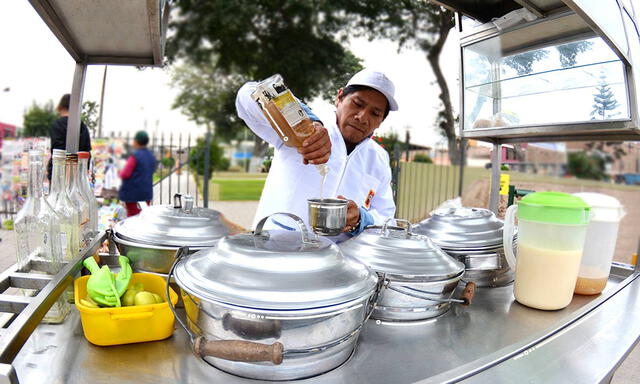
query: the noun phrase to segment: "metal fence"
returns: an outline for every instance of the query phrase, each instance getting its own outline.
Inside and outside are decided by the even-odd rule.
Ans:
[[[415,223],[427,218],[431,211],[447,200],[460,196],[461,173],[459,165],[450,165],[446,146],[442,145],[428,151],[433,163],[427,163],[411,161],[402,161],[394,166],[394,181],[396,188],[395,196],[396,200],[396,218],[403,218]]]
[[[207,148],[203,149],[205,153],[193,151],[191,134],[183,135],[170,133],[166,135],[161,132],[158,136],[150,136],[149,150],[155,155],[158,164],[154,178],[154,193],[153,204],[169,204],[173,202],[173,195],[177,193],[193,195],[196,206],[208,207],[208,188],[204,188],[204,194],[200,192],[198,186],[202,187],[208,184],[209,177],[200,175],[190,167],[190,160],[195,156],[201,156],[208,157]],[[119,133],[112,135],[112,138],[123,139],[125,144],[125,158],[133,152],[130,145],[132,138],[128,132],[125,136]]]

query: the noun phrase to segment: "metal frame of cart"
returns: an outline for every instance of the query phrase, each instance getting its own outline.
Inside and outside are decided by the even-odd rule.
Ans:
[[[607,289],[600,297],[574,299],[570,307],[563,311],[545,312],[528,309],[513,302],[510,287],[494,288],[477,293],[476,307],[452,311],[426,324],[405,326],[384,324],[371,321],[364,327],[359,346],[350,360],[341,367],[308,381],[327,383],[411,382],[430,383],[467,381],[478,382],[517,382],[523,379],[544,382],[606,382],[640,337],[640,271],[628,265],[614,265]],[[108,235],[100,232],[78,258],[70,262],[55,276],[24,274],[11,268],[0,275],[0,285],[41,290],[35,298],[20,298],[0,294],[0,309],[18,314],[0,334],[0,383],[18,382],[15,366],[29,376],[29,361],[19,352],[32,333],[50,337],[65,359],[55,361],[38,354],[41,368],[50,380],[80,382],[89,378],[80,368],[88,366],[106,382],[166,382],[191,381],[248,382],[211,367],[191,355],[185,335],[179,332],[166,341],[105,349],[92,346],[76,332],[79,326],[77,312],[73,311],[70,319],[60,326],[38,324],[46,312],[79,270],[83,259],[94,253]],[[78,143],[79,117],[86,66],[90,64],[161,65],[168,14],[168,3],[163,0],[134,0],[113,5],[110,1],[86,2],[78,0],[31,0],[32,5],[76,61],[66,151],[76,152]],[[489,26],[461,39],[461,55],[465,46],[529,26],[553,22],[567,15],[577,15],[591,36],[600,36],[618,56],[624,65],[630,108],[629,118],[597,123],[564,123],[469,131],[461,130],[461,138],[485,140],[494,144],[491,209],[497,208],[500,144],[520,141],[602,139],[640,140],[637,88],[640,58],[627,42],[627,49],[588,6],[604,3],[629,16],[627,2],[612,0],[589,3],[583,0],[494,0],[483,2],[468,0],[440,0],[435,2],[487,22],[492,12],[506,12],[523,6],[538,16],[539,20],[500,31]],[[143,373],[135,360],[151,354],[157,358],[144,360],[148,365]],[[121,368],[113,372],[110,363]],[[46,271],[46,264],[37,268]],[[625,29],[625,39],[631,34]]]

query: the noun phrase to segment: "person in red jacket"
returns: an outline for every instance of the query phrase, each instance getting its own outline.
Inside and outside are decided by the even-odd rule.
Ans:
[[[133,146],[134,150],[133,154],[129,157],[125,166],[120,172],[122,183],[119,193],[119,199],[124,202],[128,217],[136,215],[142,210],[138,202],[144,201],[149,206],[153,197],[153,177],[157,164],[154,155],[146,148],[149,141],[148,134],[144,131],[138,131],[134,137]]]

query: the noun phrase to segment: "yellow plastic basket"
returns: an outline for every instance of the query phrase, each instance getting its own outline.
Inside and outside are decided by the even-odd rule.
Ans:
[[[134,273],[129,284],[142,283],[146,291],[158,294],[164,298],[165,302],[157,304],[134,306],[106,308],[93,308],[82,305],[79,300],[87,296],[86,284],[90,276],[84,276],[75,280],[75,304],[80,313],[84,334],[87,340],[96,345],[105,346],[161,340],[170,337],[174,330],[174,316],[168,305],[165,290],[165,279],[157,275],[145,273]],[[174,290],[170,288],[170,297],[174,307],[177,302],[178,297]]]

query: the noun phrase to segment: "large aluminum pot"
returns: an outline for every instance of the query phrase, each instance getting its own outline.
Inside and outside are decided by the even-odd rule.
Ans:
[[[388,226],[390,219],[382,226],[367,227],[359,236],[338,244],[344,254],[356,258],[380,274],[385,276],[385,287],[380,293],[372,318],[387,321],[414,321],[432,318],[443,314],[449,309],[452,302],[462,302],[468,304],[472,298],[474,286],[470,285],[463,299],[453,299],[452,295],[464,273],[464,265],[449,256],[425,236],[412,233],[410,229],[411,224],[405,220],[395,220],[399,222],[406,222],[406,228]]]
[[[174,198],[174,205],[157,205],[146,208],[139,214],[119,222],[114,226],[111,240],[115,243],[120,253],[127,256],[131,260],[132,268],[137,271],[167,274],[175,260],[176,251],[183,246],[189,246],[193,252],[215,246],[221,237],[226,235],[239,232],[239,228],[228,221],[220,212],[209,209],[193,207],[193,197],[176,194]]]
[[[263,226],[268,217],[259,222],[254,233],[244,233],[223,238],[216,247],[179,258],[170,272],[181,289],[187,315],[186,323],[176,316],[190,336],[196,353],[208,363],[229,373],[248,378],[267,380],[289,380],[310,377],[329,371],[346,361],[354,350],[360,330],[373,309],[381,281],[373,271],[355,260],[343,256],[337,246],[328,240],[308,233],[302,220],[292,215],[286,214],[295,220],[301,232],[281,230],[265,231]]]
[[[507,285],[514,281],[514,273],[509,267],[506,260],[502,241],[503,223],[489,210],[481,208],[473,208],[461,207],[441,209],[432,212],[431,217],[414,226],[413,231],[427,236],[444,251],[465,264],[465,272],[463,280],[473,282],[482,287],[497,287]]]

